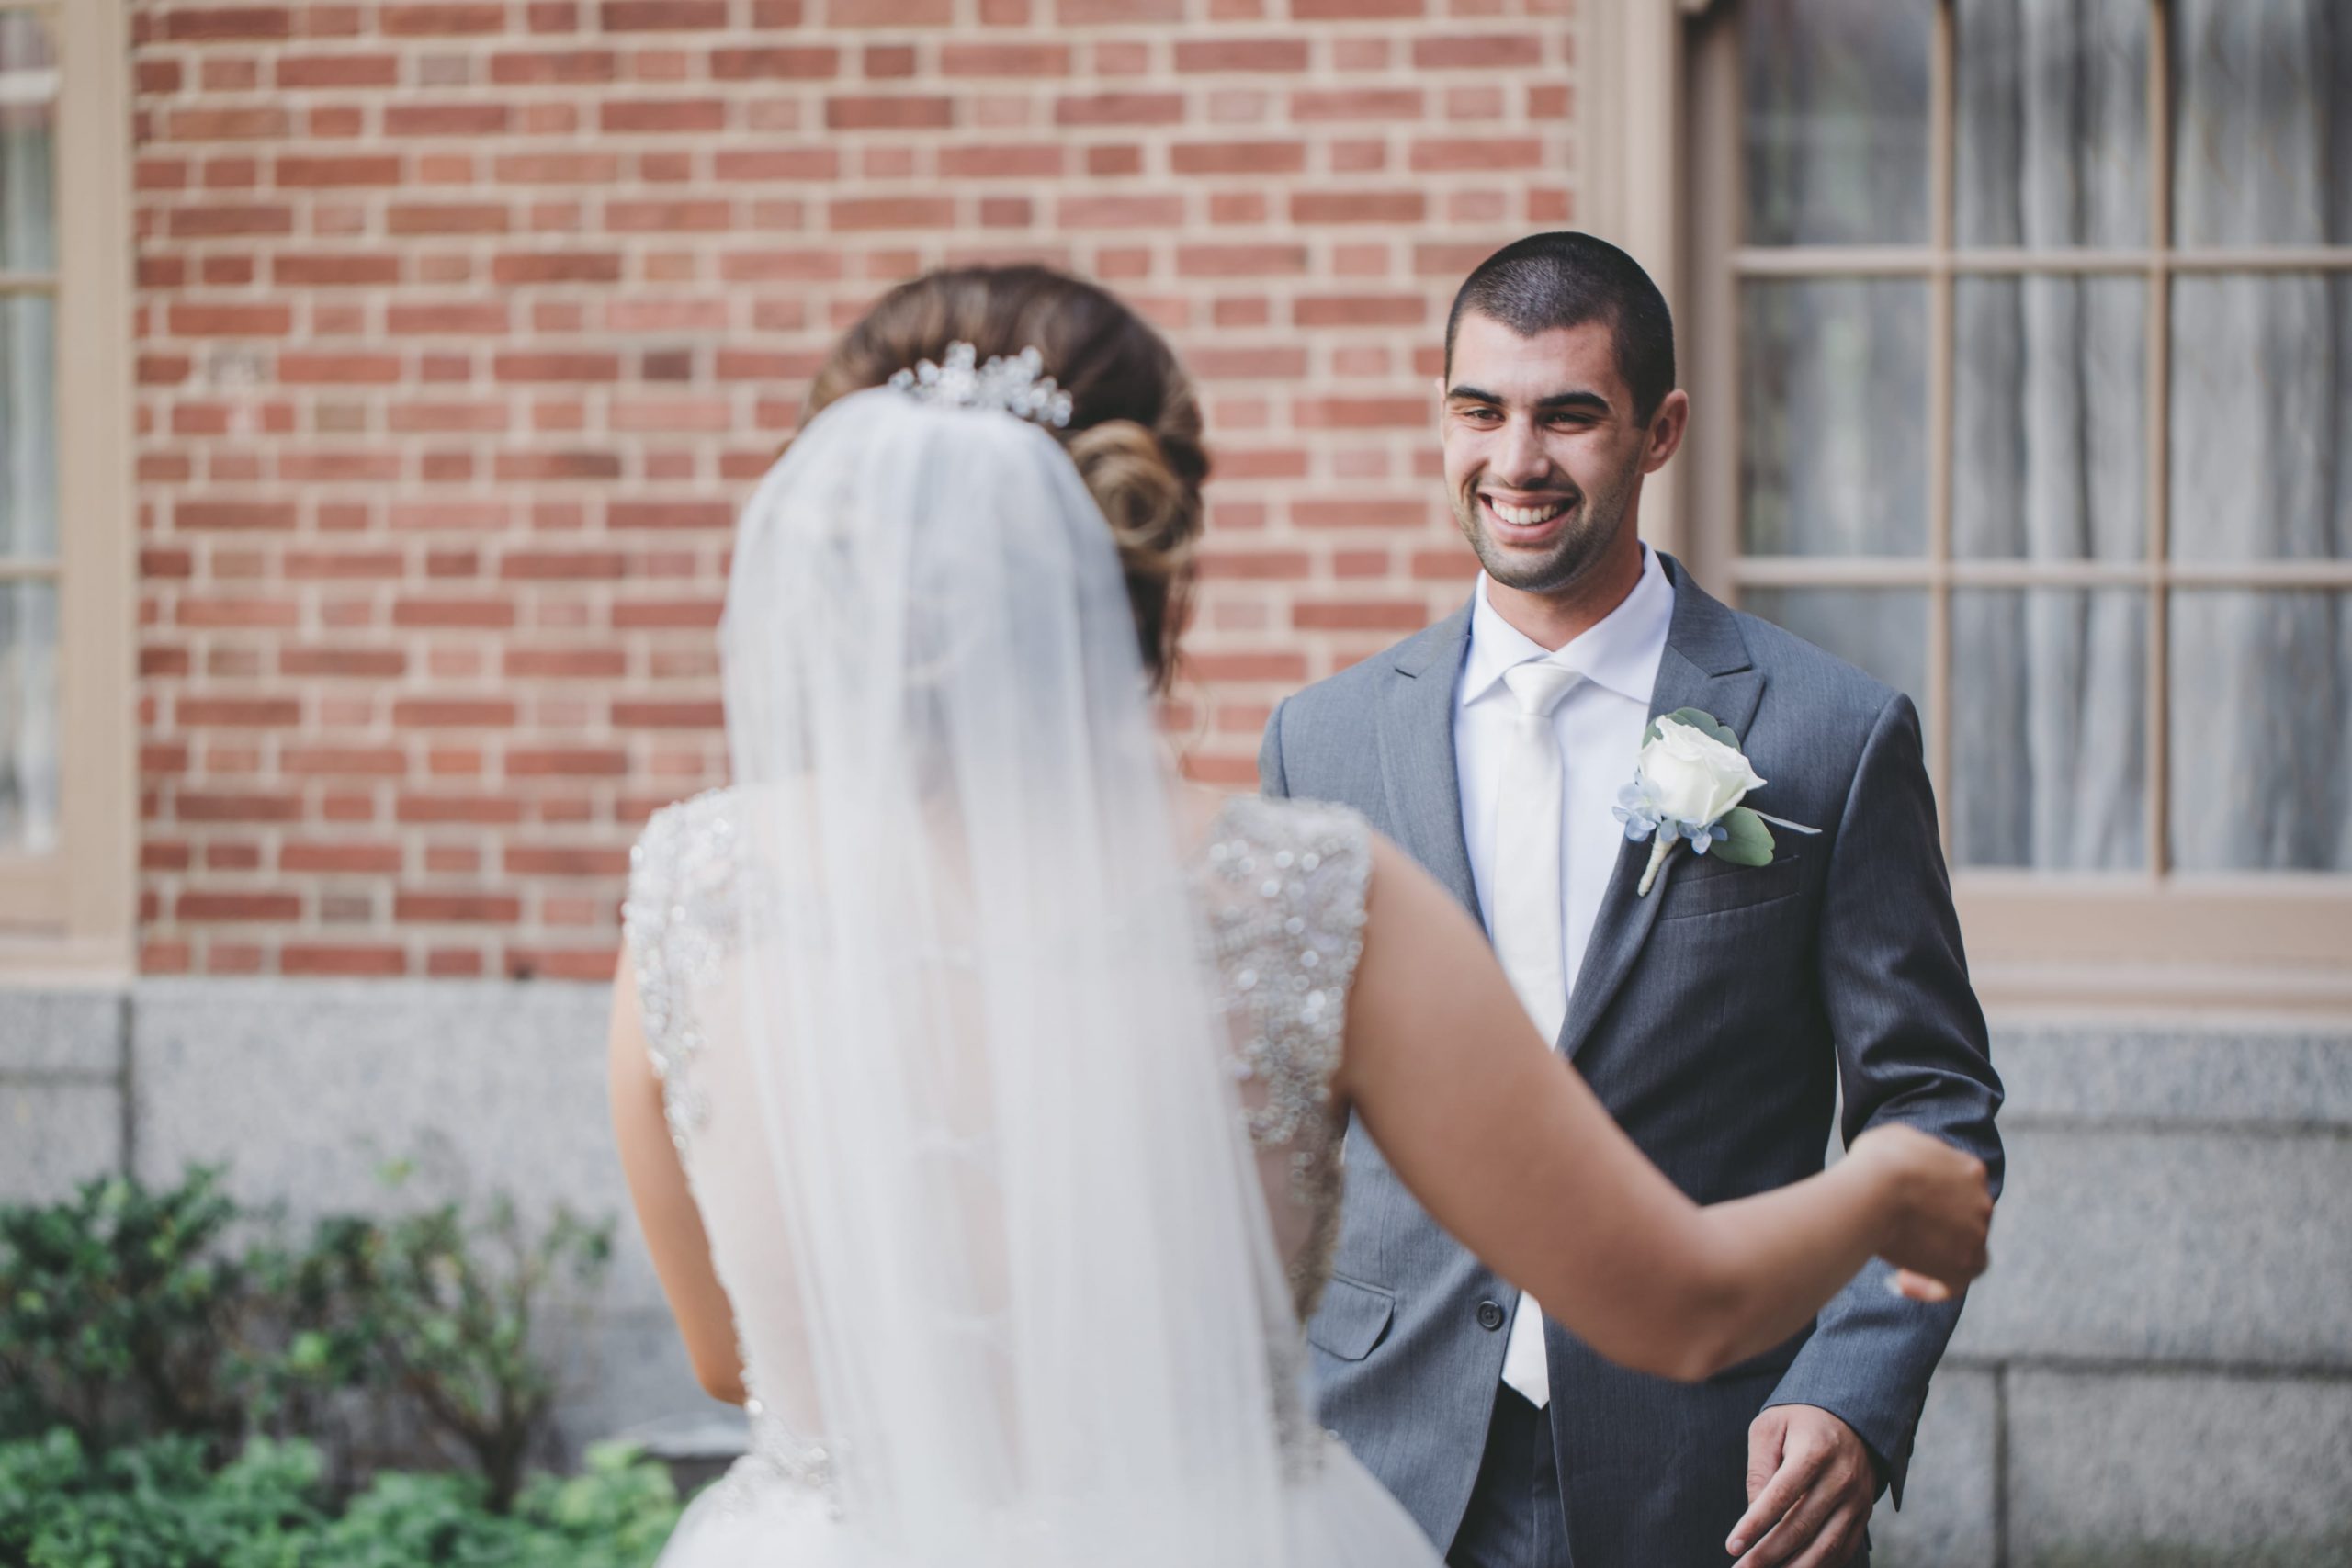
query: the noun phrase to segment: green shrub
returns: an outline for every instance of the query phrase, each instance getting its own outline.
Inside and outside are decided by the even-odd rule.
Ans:
[[[490,1512],[481,1479],[472,1475],[386,1472],[337,1514],[324,1497],[322,1460],[310,1444],[255,1438],[224,1468],[209,1470],[200,1441],[170,1438],[93,1457],[63,1428],[42,1439],[0,1445],[0,1562],[45,1568],[639,1568],[653,1560],[681,1512],[665,1470],[619,1444],[592,1450],[585,1473],[570,1479],[538,1478],[523,1489],[511,1514]]]
[[[62,1203],[0,1207],[0,1440],[41,1438],[62,1427],[93,1455],[164,1438],[188,1438],[199,1458],[220,1466],[252,1435],[308,1437],[345,1458],[325,1429],[328,1405],[359,1406],[361,1426],[383,1432],[406,1416],[481,1477],[481,1501],[494,1514],[515,1506],[528,1462],[548,1447],[560,1335],[582,1320],[610,1263],[612,1228],[559,1210],[542,1225],[526,1225],[508,1200],[492,1198],[478,1213],[447,1201],[391,1218],[339,1214],[318,1221],[303,1246],[288,1246],[276,1217],[240,1209],[221,1190],[220,1171],[198,1168],[173,1189],[153,1191],[129,1177],[91,1181]]]
[[[0,1445],[0,1561],[42,1568],[290,1568],[313,1560],[299,1554],[299,1543],[326,1522],[316,1497],[321,1471],[319,1456],[305,1446],[256,1439],[237,1458],[217,1472],[209,1467],[201,1440],[173,1437],[88,1457],[73,1433],[62,1427],[42,1440]]]
[[[622,1444],[591,1450],[584,1474],[566,1479],[540,1476],[523,1488],[510,1514],[491,1511],[479,1477],[449,1474],[391,1474],[381,1477],[320,1536],[319,1563],[343,1568],[407,1568],[426,1562],[458,1568],[638,1568],[654,1559],[678,1520],[681,1506],[666,1471]]]
[[[547,1432],[560,1385],[545,1342],[548,1334],[577,1327],[610,1265],[611,1225],[588,1224],[560,1208],[536,1235],[524,1225],[512,1203],[502,1197],[474,1219],[451,1202],[390,1221],[342,1219],[322,1223],[302,1274],[305,1303],[325,1325],[296,1352],[328,1367],[356,1366],[361,1377],[413,1400],[432,1431],[456,1449],[483,1479],[489,1507],[502,1514],[514,1505],[534,1450]]]
[[[257,1342],[264,1296],[254,1276],[259,1258],[232,1250],[227,1235],[240,1215],[212,1169],[198,1168],[170,1191],[153,1192],[122,1177],[85,1183],[71,1200],[51,1205],[0,1207],[0,1437],[35,1435],[62,1424],[93,1449],[165,1432],[195,1438],[223,1450],[243,1433],[251,1412],[265,1404],[266,1352]]]

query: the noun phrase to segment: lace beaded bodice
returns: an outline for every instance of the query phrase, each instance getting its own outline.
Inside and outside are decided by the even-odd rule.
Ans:
[[[1329,1274],[1342,1190],[1340,1147],[1345,1118],[1331,1088],[1341,1056],[1347,997],[1360,954],[1370,866],[1369,828],[1346,808],[1236,796],[1218,809],[1192,873],[1204,953],[1214,970],[1214,1000],[1231,1042],[1230,1069],[1299,1321],[1311,1314]],[[725,1113],[749,1098],[741,1054],[714,1049],[740,1012],[733,963],[743,943],[730,874],[738,850],[735,793],[718,789],[655,813],[635,849],[623,922],[643,1028],[671,1130],[710,1236],[715,1265],[737,1313],[753,1427],[752,1464],[767,1476],[821,1486],[827,1462],[808,1379],[796,1278],[776,1225],[744,1205],[758,1199],[718,1179],[720,1171],[764,1169],[752,1120]],[[1295,1365],[1276,1368],[1277,1419],[1286,1451],[1309,1450],[1319,1435],[1307,1420]]]
[[[1330,1089],[1341,1060],[1346,1001],[1360,955],[1370,865],[1369,829],[1357,815],[1340,807],[1238,797],[1220,809],[1199,874],[1217,979],[1216,998],[1235,1046],[1232,1071],[1241,1086],[1245,1123],[1261,1159],[1272,1163],[1266,1192],[1299,1321],[1311,1316],[1329,1274],[1344,1182],[1340,1150],[1346,1120]]]

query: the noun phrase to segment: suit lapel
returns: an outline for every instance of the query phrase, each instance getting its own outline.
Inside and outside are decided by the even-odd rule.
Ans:
[[[1467,605],[1393,651],[1393,669],[1384,687],[1376,735],[1389,821],[1407,848],[1477,919],[1481,918],[1463,828],[1453,725],[1458,678],[1467,650],[1470,611]]]
[[[1702,708],[1745,739],[1765,682],[1753,664],[1733,612],[1703,592],[1672,557],[1661,557],[1676,592],[1675,607],[1650,705],[1652,718],[1686,707]],[[1647,897],[1635,892],[1652,846],[1629,840],[1621,847],[1571,998],[1558,1048],[1572,1058],[1585,1046],[1599,1018],[1605,1013],[1647,938],[1675,865],[1689,851],[1677,850]],[[1623,760],[1627,783],[1632,779],[1634,758]]]

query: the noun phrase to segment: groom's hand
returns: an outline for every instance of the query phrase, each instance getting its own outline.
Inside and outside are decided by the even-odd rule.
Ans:
[[[1849,1427],[1827,1410],[1792,1404],[1765,1409],[1750,1426],[1747,1480],[1749,1506],[1725,1544],[1742,1568],[1841,1568],[1860,1547],[1879,1489],[1875,1466],[1868,1448]]]

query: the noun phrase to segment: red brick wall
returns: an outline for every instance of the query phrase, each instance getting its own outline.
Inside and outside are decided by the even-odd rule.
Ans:
[[[1467,578],[1435,484],[1430,389],[1445,304],[1464,270],[1500,242],[1574,219],[1572,0],[517,0],[499,4],[137,5],[137,186],[144,966],[152,972],[594,976],[608,974],[628,844],[650,808],[723,778],[712,649],[732,511],[796,417],[807,376],[830,337],[889,282],[950,258],[1037,256],[1105,279],[1164,327],[1204,384],[1217,465],[1207,578],[1179,722],[1201,773],[1243,782],[1271,700],[1442,614]]]

